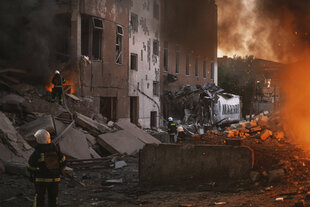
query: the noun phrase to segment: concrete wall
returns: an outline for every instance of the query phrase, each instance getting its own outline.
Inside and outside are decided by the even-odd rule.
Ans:
[[[160,105],[159,100],[159,96],[153,95],[153,82],[158,81],[159,83],[160,57],[153,53],[153,40],[159,40],[160,25],[159,19],[154,18],[154,3],[159,6],[160,0],[133,0],[130,5],[129,18],[130,20],[132,14],[137,15],[138,21],[138,31],[134,30],[131,22],[129,29],[129,57],[131,53],[137,54],[138,62],[137,70],[131,70],[129,67],[129,96],[137,96],[139,101],[139,116],[138,121],[143,128],[150,128],[150,115],[151,111],[155,111],[159,114],[158,106]]]
[[[193,183],[198,182],[196,183],[221,180],[233,180],[247,178],[254,162],[254,154],[252,150],[247,147],[239,146],[223,146],[201,145],[184,145],[166,144],[152,145],[148,144],[140,151],[139,164],[139,179],[142,184],[162,185],[169,184],[184,184],[188,182]]]

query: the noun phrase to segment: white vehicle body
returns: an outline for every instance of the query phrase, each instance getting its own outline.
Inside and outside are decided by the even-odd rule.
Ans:
[[[240,96],[232,94],[226,93],[221,93],[216,95],[218,96],[218,102],[214,104],[213,109],[214,109],[213,114],[213,123],[221,122],[222,123],[227,123],[236,122],[240,121],[241,115],[241,111]]]

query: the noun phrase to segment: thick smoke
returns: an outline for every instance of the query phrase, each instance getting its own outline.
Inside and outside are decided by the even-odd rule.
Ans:
[[[217,11],[216,6],[214,0],[166,0],[161,2],[163,3],[163,7],[162,31],[169,41],[174,41],[177,43],[181,44],[191,50],[197,50],[201,54],[205,53],[207,48],[212,48],[211,44],[216,44],[217,40],[217,35],[216,31],[217,23]]]
[[[55,33],[56,29],[55,28],[54,19],[56,12],[56,3],[52,0],[10,0],[8,1],[0,1],[0,51],[0,68],[13,67],[20,69],[26,70],[31,78],[36,82],[45,82],[48,77],[49,71],[49,64],[54,54]]]
[[[219,49],[225,53],[233,54],[254,55],[257,57],[262,58],[288,62],[297,60],[297,55],[306,51],[310,45],[310,39],[309,35],[310,29],[310,1],[308,0],[248,0],[217,0],[219,11]]]

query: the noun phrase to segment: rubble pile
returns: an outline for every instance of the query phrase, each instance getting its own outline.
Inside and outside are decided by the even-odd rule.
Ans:
[[[33,150],[36,145],[34,134],[38,129],[45,129],[51,134],[52,142],[59,145],[62,152],[70,159],[84,160],[87,159],[100,159],[104,156],[111,154],[126,154],[131,155],[136,153],[147,143],[161,143],[158,140],[126,120],[119,120],[115,123],[110,121],[98,114],[93,110],[93,101],[91,97],[81,97],[71,94],[66,94],[65,105],[60,105],[50,102],[50,92],[43,87],[36,87],[22,83],[13,85],[9,82],[2,82],[11,87],[0,86],[0,171],[5,171],[11,173],[23,172],[19,174],[24,174],[26,163]]]

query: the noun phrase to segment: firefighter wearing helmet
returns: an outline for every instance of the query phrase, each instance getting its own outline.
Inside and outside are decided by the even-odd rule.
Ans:
[[[65,79],[61,76],[59,71],[57,70],[56,69],[54,76],[52,80],[52,82],[54,85],[53,89],[52,90],[52,100],[53,102],[57,100],[55,99],[58,99],[58,103],[61,104],[63,103],[63,84],[65,83]]]
[[[170,143],[174,143],[175,141],[175,136],[177,132],[177,128],[176,123],[173,122],[173,118],[171,117],[169,117],[168,120],[168,132],[170,139]]]
[[[36,139],[37,143],[35,150],[30,157],[28,163],[27,167],[30,173],[30,180],[34,183],[36,192],[34,198],[34,202],[33,207],[39,207],[44,206],[45,198],[45,192],[48,192],[48,207],[54,207],[58,206],[58,185],[60,181],[60,176],[61,172],[64,168],[66,163],[66,158],[55,145],[51,142],[51,138],[49,132],[44,129],[40,129],[33,135]]]

